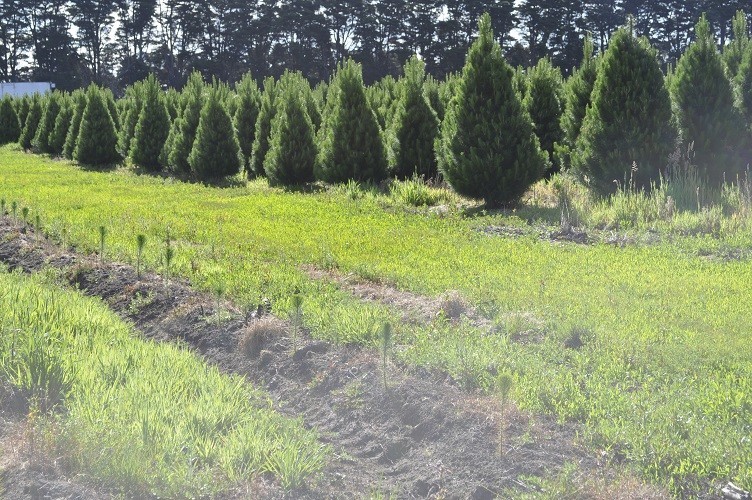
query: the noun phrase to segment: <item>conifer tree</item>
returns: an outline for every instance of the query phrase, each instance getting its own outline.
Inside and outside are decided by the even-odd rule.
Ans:
[[[42,116],[39,125],[32,141],[32,145],[35,151],[41,153],[52,153],[49,141],[55,126],[55,122],[60,111],[61,105],[61,96],[56,92],[47,95],[44,101],[44,106]]]
[[[217,179],[239,173],[242,165],[238,141],[233,128],[232,119],[223,105],[221,89],[215,84],[201,110],[199,122],[194,143],[188,159],[192,174],[199,179],[206,180]]]
[[[61,109],[57,116],[53,130],[49,138],[49,144],[50,154],[57,155],[62,155],[68,131],[73,117],[74,107],[74,102],[71,96],[67,95],[61,102]]]
[[[134,164],[150,170],[160,170],[159,156],[163,148],[169,132],[170,124],[169,118],[160,86],[154,75],[150,75],[144,83],[142,90],[143,94],[143,105],[135,129],[130,150],[131,159]]]
[[[116,134],[118,134],[120,126],[120,121],[119,114],[112,91],[108,88],[103,88],[105,89],[101,89],[106,106],[114,125]]]
[[[562,98],[563,88],[561,72],[553,66],[548,58],[542,58],[535,67],[530,70],[527,80],[527,91],[524,102],[525,107],[532,119],[535,132],[540,142],[541,149],[547,153],[551,161],[554,157],[554,146],[562,141],[564,135],[561,125],[561,118],[563,110]],[[545,174],[550,175],[560,170],[560,165],[552,163]]]
[[[611,193],[626,182],[637,188],[649,188],[651,181],[656,181],[675,144],[676,133],[671,123],[672,115],[670,98],[655,53],[646,40],[634,38],[631,27],[618,30],[612,37],[607,50],[598,64],[599,68],[591,99],[593,103],[587,110],[573,156],[573,167],[582,177],[587,179],[594,190],[602,194]]]
[[[42,107],[40,95],[35,93],[30,102],[29,111],[26,117],[26,120],[20,136],[19,143],[23,150],[28,150],[32,148],[32,141],[35,136],[42,114]]]
[[[752,43],[747,47],[734,83],[735,83],[737,88],[740,106],[746,120],[748,129],[752,127]]]
[[[324,119],[319,135],[320,149],[315,170],[316,177],[330,183],[345,182],[349,180],[372,182],[379,182],[387,177],[386,150],[380,126],[374,113],[367,100],[362,77],[362,66],[349,59],[338,68],[328,93],[327,113]]]
[[[175,124],[176,130],[171,145],[171,149],[169,153],[169,166],[175,171],[183,173],[191,173],[191,167],[188,158],[193,148],[199,123],[202,108],[204,104],[204,91],[205,85],[200,73],[194,72],[190,77],[182,95],[183,109]]]
[[[261,98],[260,110],[257,119],[251,158],[250,162],[252,174],[256,176],[265,176],[264,166],[265,158],[269,148],[269,144],[271,129],[271,124],[276,112],[276,81],[271,77],[264,79],[264,89]]]
[[[22,131],[25,125],[26,121],[30,108],[31,103],[31,99],[27,94],[22,98],[16,99],[14,103],[19,122],[19,130]],[[21,133],[19,132],[19,138]]]
[[[74,160],[81,164],[96,166],[108,165],[116,162],[120,159],[116,150],[117,136],[114,123],[107,105],[107,96],[93,83],[87,90],[86,97],[86,106],[82,115],[75,149],[73,155]]]
[[[414,56],[404,65],[404,74],[399,83],[399,98],[391,129],[391,145],[392,173],[401,179],[406,179],[416,174],[423,177],[430,178],[437,176],[437,167],[434,143],[438,133],[439,121],[424,92],[425,72],[425,64]]]
[[[123,99],[124,105],[124,109],[122,115],[122,122],[118,136],[118,152],[124,157],[128,156],[136,126],[143,106],[143,82],[137,82],[127,88]]]
[[[564,99],[565,103],[561,123],[564,136],[562,141],[570,149],[574,148],[577,139],[580,133],[587,108],[591,103],[591,96],[598,73],[598,59],[594,57],[594,46],[591,37],[586,35],[583,52],[583,60],[580,66],[567,81],[564,87]]]
[[[0,102],[0,145],[18,141],[20,136],[21,129],[20,128],[17,114],[13,104],[13,100],[9,95],[5,95]]]
[[[246,172],[249,172],[251,158],[255,136],[256,124],[260,108],[261,94],[255,81],[252,77],[250,73],[247,73],[236,86],[236,91],[238,95],[238,104],[237,109],[234,115],[234,126],[237,134],[243,160],[243,167]]]
[[[85,91],[81,90],[77,90],[73,95],[73,110],[71,122],[67,133],[63,151],[64,157],[72,160],[79,134],[81,121],[87,102],[87,96]]]
[[[545,153],[541,150],[530,119],[513,84],[514,71],[503,59],[500,46],[494,39],[490,16],[484,13],[479,22],[479,36],[470,48],[454,97],[449,106],[441,130],[441,137],[437,149],[440,170],[453,188],[462,195],[484,200],[489,207],[497,207],[516,202],[532,184],[541,177],[546,161]]]
[[[730,43],[725,47],[723,56],[728,76],[733,79],[737,77],[743,57],[750,43],[747,19],[745,12],[740,10],[736,14],[732,21],[732,28],[733,36]]]
[[[300,74],[286,73],[279,82],[278,109],[271,126],[271,135],[269,149],[264,162],[265,172],[271,185],[296,185],[312,182],[314,178],[314,166],[316,158],[316,151],[314,126],[308,114],[306,103],[311,92],[309,85]]]
[[[398,82],[390,75],[388,75],[367,88],[367,95],[369,104],[376,116],[381,130],[385,130],[391,125],[398,100]]]
[[[670,90],[675,105],[677,120],[684,142],[694,144],[694,162],[706,180],[717,185],[723,182],[724,178],[733,179],[738,171],[743,168],[742,135],[744,129],[743,120],[734,103],[733,89],[725,73],[721,57],[714,40],[709,22],[703,14],[695,29],[695,40],[679,60]]]
[[[427,75],[424,87],[426,97],[440,122],[443,120],[445,109],[444,103],[441,97],[440,84],[432,75]]]

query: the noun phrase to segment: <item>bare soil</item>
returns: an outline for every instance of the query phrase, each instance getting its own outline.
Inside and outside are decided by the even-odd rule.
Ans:
[[[437,374],[389,365],[385,389],[379,354],[364,348],[334,346],[302,335],[294,349],[284,328],[259,337],[250,357],[237,348],[241,338],[254,328],[263,311],[246,316],[226,301],[219,306],[230,317],[220,321],[215,297],[195,291],[186,281],[166,283],[159,275],[145,274],[139,279],[133,266],[114,263],[100,264],[97,259],[57,247],[39,237],[29,228],[17,228],[9,219],[0,217],[0,263],[32,273],[49,266],[60,269],[65,281],[90,296],[99,297],[147,338],[167,342],[181,341],[225,372],[240,373],[270,394],[282,414],[302,418],[306,426],[315,429],[334,452],[332,458],[320,476],[311,479],[305,489],[285,493],[272,485],[265,489],[266,497],[311,498],[351,498],[388,493],[398,498],[511,498],[538,490],[529,477],[553,478],[568,464],[576,464],[578,471],[576,498],[663,498],[667,494],[660,488],[649,486],[607,464],[606,457],[577,443],[578,426],[529,415],[510,406],[502,416],[496,399],[464,392]],[[29,465],[0,443],[0,493],[4,486],[7,498],[104,498],[86,478],[69,478],[61,468],[40,470]],[[389,300],[416,321],[434,315],[439,304],[412,294],[398,297],[397,292],[376,287],[377,300]],[[23,408],[10,415],[0,414],[0,435],[4,440],[23,424]],[[346,289],[361,297],[363,283]],[[1,408],[7,408],[8,392],[0,394]],[[499,452],[499,428],[503,429],[503,450]],[[237,492],[229,496],[246,497],[248,492]]]

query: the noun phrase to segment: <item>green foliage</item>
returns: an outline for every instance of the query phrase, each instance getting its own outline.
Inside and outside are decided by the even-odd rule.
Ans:
[[[668,162],[668,157],[675,145],[676,132],[671,124],[672,119],[671,102],[655,53],[646,40],[635,38],[629,29],[623,27],[612,36],[608,49],[599,64],[598,74],[592,94],[592,104],[587,110],[572,159],[573,167],[583,177],[588,179],[591,187],[598,193],[605,194],[614,192],[620,183],[628,183],[637,188],[649,188],[651,182],[658,179],[660,171]]]
[[[348,180],[379,182],[387,177],[387,167],[386,152],[381,130],[376,117],[367,100],[363,83],[361,66],[351,60],[339,66],[328,92],[327,110],[319,135],[319,153],[316,166],[316,177],[330,183],[344,182]]]
[[[277,111],[276,97],[277,91],[277,85],[275,81],[271,76],[264,80],[264,88],[261,98],[261,104],[259,114],[256,123],[255,133],[250,163],[253,176],[264,176],[265,172],[264,167],[265,159],[269,149],[270,136],[272,123]]]
[[[278,85],[278,110],[272,122],[270,146],[264,162],[264,169],[271,185],[291,185],[302,184],[314,181],[314,166],[316,155],[315,130],[306,108],[306,103],[311,93],[309,85],[299,73],[284,73]]]
[[[442,82],[439,81],[431,75],[427,75],[424,85],[424,91],[426,96],[440,123],[443,119],[445,112],[445,107],[444,102],[441,96],[441,86]]]
[[[471,46],[458,88],[442,125],[440,142],[437,147],[439,168],[451,186],[460,194],[485,201],[488,206],[495,207],[516,202],[542,174],[546,159],[534,134],[531,120],[513,86],[513,71],[503,59],[500,46],[494,39],[490,17],[486,13],[479,22],[480,36]]]
[[[26,122],[27,117],[30,109],[31,103],[32,98],[26,95],[19,99],[15,99],[14,103],[19,122],[19,137],[22,130]]]
[[[227,176],[235,175],[240,172],[242,164],[238,141],[233,129],[232,120],[222,103],[221,88],[214,85],[201,111],[199,123],[192,149],[188,159],[192,174],[197,178],[204,180],[217,179]]]
[[[107,107],[106,96],[97,86],[92,84],[87,90],[86,97],[86,106],[81,119],[78,138],[72,158],[80,164],[96,166],[108,165],[117,162],[120,158],[116,150],[117,142],[117,135],[114,123]]]
[[[542,58],[536,66],[530,69],[527,80],[527,90],[523,103],[533,122],[535,132],[540,142],[541,149],[549,154],[549,159],[553,160],[554,154],[554,146],[562,141],[564,133],[561,124],[563,108],[562,96],[563,92],[562,76],[560,70],[552,65],[548,58]],[[554,165],[546,172],[549,176],[559,170],[559,165]]]
[[[122,121],[118,136],[118,152],[124,157],[129,156],[135,130],[144,102],[144,82],[137,82],[125,89],[125,97],[121,100],[124,110],[122,114]]]
[[[735,80],[740,108],[743,113],[746,120],[748,131],[752,126],[752,44],[749,44],[745,52]]]
[[[13,100],[8,94],[0,102],[0,145],[12,142],[18,142],[21,131],[18,116],[14,107]]]
[[[733,90],[724,70],[722,61],[714,40],[709,22],[703,15],[695,29],[695,40],[678,62],[675,74],[672,80],[671,92],[676,110],[677,119],[683,140],[688,144],[694,144],[694,161],[701,173],[711,184],[720,185],[725,178],[732,179],[747,165],[741,150],[744,137],[743,121],[734,103]]]
[[[86,92],[79,90],[73,93],[73,111],[71,120],[66,137],[63,151],[63,155],[68,159],[73,159],[73,155],[75,150],[80,128],[81,121],[86,107],[87,101]]]
[[[54,129],[57,117],[61,109],[61,102],[63,98],[60,94],[54,92],[45,97],[44,102],[44,107],[42,115],[34,137],[32,143],[35,152],[46,153],[53,153],[50,144],[50,139]]]
[[[70,95],[66,95],[62,100],[60,110],[56,118],[54,126],[49,138],[49,150],[52,155],[62,155],[68,131],[73,117],[74,109],[74,102]]]
[[[383,78],[371,86],[367,88],[367,95],[369,104],[375,113],[380,126],[382,130],[386,130],[392,122],[398,101],[399,95],[398,83],[390,74]]]
[[[187,173],[192,170],[188,160],[194,146],[201,113],[205,101],[204,92],[205,85],[200,73],[193,72],[181,96],[182,104],[182,111],[173,125],[174,131],[173,136],[165,142],[171,147],[167,158],[169,166],[174,172]]]
[[[731,79],[736,78],[744,56],[750,45],[750,39],[748,29],[747,17],[745,11],[739,10],[736,14],[732,21],[732,26],[733,36],[730,43],[724,48],[723,57],[727,73]]]
[[[32,142],[42,116],[42,109],[41,98],[37,93],[31,99],[28,113],[19,139],[19,144],[23,149],[27,150],[32,148]]]
[[[234,125],[237,135],[240,148],[243,158],[243,168],[247,173],[250,168],[250,162],[253,149],[253,145],[255,137],[256,125],[260,110],[261,94],[255,81],[252,77],[250,73],[246,73],[237,85],[236,90],[238,97],[237,111],[234,114]]]
[[[437,166],[434,145],[439,129],[439,121],[427,98],[424,90],[425,74],[425,64],[414,56],[404,65],[404,74],[399,83],[399,97],[390,132],[391,144],[392,174],[401,179],[407,179],[415,174],[428,178],[437,176]]]
[[[133,163],[150,170],[160,170],[159,156],[165,144],[170,127],[169,116],[165,107],[163,93],[159,84],[155,77],[151,74],[143,84],[142,90],[143,96],[143,105],[135,129],[130,150],[131,159]]]

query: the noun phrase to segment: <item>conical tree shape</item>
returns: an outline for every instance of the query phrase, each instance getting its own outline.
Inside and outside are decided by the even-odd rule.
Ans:
[[[101,89],[105,103],[105,104],[112,119],[116,134],[118,134],[120,126],[120,120],[118,111],[112,91],[107,88]]]
[[[636,39],[628,28],[622,28],[613,35],[608,48],[599,64],[598,76],[592,93],[592,105],[588,108],[572,159],[574,169],[590,182],[591,187],[601,194],[611,193],[626,182],[631,183],[637,188],[649,188],[651,181],[656,181],[675,145],[676,134],[671,122],[672,118],[671,103],[655,53],[645,39]],[[637,171],[632,169],[636,163]]]
[[[398,102],[398,82],[390,75],[387,76],[378,81],[368,88],[366,93],[369,103],[377,118],[379,124],[383,131],[391,125]]]
[[[432,75],[428,75],[424,84],[424,92],[440,123],[443,119],[445,110],[444,102],[441,96],[440,84]]]
[[[424,92],[425,72],[425,64],[414,56],[404,65],[404,75],[399,84],[399,99],[391,128],[392,174],[401,179],[406,179],[416,174],[423,177],[432,178],[437,175],[437,165],[434,145],[439,129],[439,121]]]
[[[251,159],[250,162],[252,174],[256,176],[265,176],[264,164],[266,155],[268,151],[271,131],[271,124],[276,114],[276,101],[277,85],[273,78],[269,77],[264,80],[264,89],[261,98],[261,104],[259,114],[257,118]]]
[[[561,72],[553,66],[548,58],[543,58],[529,72],[527,80],[527,91],[524,104],[533,121],[535,133],[539,139],[541,149],[546,152],[552,161],[554,157],[554,146],[562,141],[564,134],[561,125],[561,118],[563,111],[563,105],[562,98],[563,88]],[[553,164],[546,172],[547,177],[560,170],[560,165]]]
[[[747,127],[752,129],[752,43],[747,48],[735,80],[739,96],[739,103],[747,123]]]
[[[437,146],[439,168],[451,186],[461,195],[484,200],[490,208],[515,203],[542,174],[546,163],[546,155],[541,150],[530,118],[513,86],[514,71],[503,59],[500,46],[494,39],[489,15],[484,13],[479,22],[479,37],[471,46],[454,98],[451,102],[442,125],[440,142]]]
[[[598,73],[598,59],[593,56],[594,50],[592,39],[586,35],[584,46],[584,57],[581,65],[568,80],[564,88],[565,104],[561,122],[565,144],[571,148],[573,148],[580,133],[587,108],[591,103],[591,96]]]
[[[349,180],[372,182],[379,182],[387,177],[386,150],[381,129],[376,117],[367,100],[363,83],[361,65],[349,60],[338,68],[328,95],[327,112],[320,133],[320,150],[316,167],[316,177],[330,183],[345,182]]]
[[[52,153],[49,142],[51,136],[55,125],[56,120],[61,108],[61,96],[57,93],[52,93],[46,97],[42,116],[34,138],[32,141],[32,145],[35,151],[41,153]]]
[[[169,157],[170,168],[177,172],[186,173],[192,172],[188,159],[194,145],[202,108],[204,104],[204,91],[205,85],[199,72],[194,72],[189,79],[188,83],[183,91],[183,110],[176,122],[176,130],[172,142]]]
[[[210,93],[201,111],[199,123],[194,144],[188,159],[191,171],[196,178],[204,180],[217,179],[227,176],[235,175],[241,171],[241,159],[238,141],[233,129],[232,120],[223,105],[220,90],[215,86]]]
[[[748,27],[747,18],[745,12],[740,10],[736,14],[732,22],[732,26],[733,36],[730,43],[725,46],[723,57],[728,76],[733,79],[737,77],[744,55],[751,43],[748,31]]]
[[[707,19],[703,16],[696,26],[695,33],[695,40],[680,59],[672,79],[671,92],[675,106],[678,124],[684,141],[688,144],[694,143],[694,161],[708,182],[718,185],[726,178],[733,179],[744,166],[741,150],[743,137],[743,120],[734,104],[733,90],[727,77]]]
[[[285,73],[279,83],[279,107],[271,127],[270,147],[264,162],[265,172],[271,185],[298,185],[313,181],[316,151],[314,126],[308,114],[306,103],[311,92],[307,82],[299,74]]]
[[[36,93],[32,98],[26,120],[19,139],[19,144],[24,150],[28,150],[32,148],[32,141],[35,136],[43,112],[41,102],[41,97]]]
[[[67,135],[74,113],[74,101],[69,95],[62,101],[60,111],[56,117],[55,124],[49,138],[49,144],[50,154],[57,155],[62,155]]]
[[[143,104],[134,133],[130,150],[131,159],[134,164],[153,171],[160,170],[159,156],[163,148],[169,133],[170,123],[160,86],[155,77],[151,75],[146,80],[143,87]]]
[[[71,122],[67,133],[63,151],[64,157],[72,160],[79,134],[81,121],[86,107],[87,101],[86,92],[79,90],[73,93],[74,102],[73,107],[73,112]]]
[[[243,160],[243,168],[247,173],[250,168],[250,163],[255,136],[256,124],[260,111],[261,93],[255,81],[248,72],[237,85],[238,103],[237,109],[234,115],[234,126],[236,130]]]
[[[135,130],[143,105],[143,82],[137,82],[126,89],[125,97],[123,98],[124,104],[125,102],[122,122],[118,136],[118,152],[125,157],[129,155],[133,137]]]
[[[74,160],[81,164],[95,166],[109,165],[120,160],[119,156],[116,150],[117,136],[114,123],[107,106],[106,97],[103,91],[93,84],[88,87],[86,95],[87,103],[81,120],[78,137],[73,156]]]
[[[19,122],[19,130],[22,131],[25,125],[28,114],[30,109],[31,103],[31,98],[27,95],[22,98],[16,99],[14,103]],[[19,132],[19,138],[21,133]]]
[[[21,131],[18,120],[18,116],[14,108],[13,99],[7,94],[0,102],[0,145],[19,141]]]

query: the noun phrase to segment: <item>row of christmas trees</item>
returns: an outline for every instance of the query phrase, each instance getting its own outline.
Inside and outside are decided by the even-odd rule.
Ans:
[[[24,149],[69,158],[88,165],[113,164],[124,158],[147,171],[166,171],[207,181],[244,172],[251,176],[265,176],[275,185],[294,185],[319,180],[333,183],[351,180],[378,182],[388,177],[435,176],[440,173],[458,193],[497,206],[514,202],[540,177],[561,168],[571,168],[596,191],[606,195],[627,179],[633,187],[647,188],[659,178],[679,140],[694,145],[693,162],[708,183],[718,184],[745,168],[750,160],[750,124],[752,120],[752,45],[747,41],[743,14],[737,18],[732,57],[722,58],[704,16],[695,27],[695,40],[668,75],[664,75],[648,40],[636,38],[630,25],[615,32],[605,53],[594,56],[592,43],[586,41],[583,63],[566,82],[546,58],[528,71],[514,70],[504,61],[487,15],[479,21],[479,35],[469,51],[463,72],[440,83],[425,75],[423,63],[415,57],[406,63],[401,79],[387,78],[370,87],[364,86],[360,66],[350,60],[341,65],[330,83],[313,87],[298,73],[286,73],[278,80],[266,79],[261,90],[249,75],[232,88],[218,82],[207,85],[196,72],[182,91],[162,91],[154,76],[129,88],[117,102],[109,91],[94,86],[70,94],[59,93],[14,100],[5,97],[0,104],[0,143],[18,141]]]

